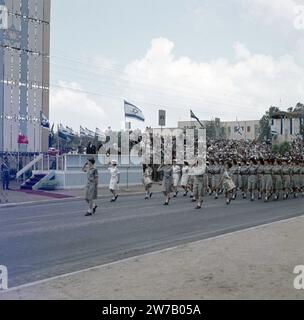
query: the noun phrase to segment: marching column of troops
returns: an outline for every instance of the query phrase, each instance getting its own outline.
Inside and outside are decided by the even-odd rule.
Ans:
[[[193,203],[197,202],[196,210],[202,208],[204,194],[208,194],[218,200],[220,194],[224,194],[228,205],[239,196],[243,199],[249,198],[252,202],[256,199],[264,199],[265,202],[272,200],[276,201],[280,199],[294,198],[298,198],[299,194],[304,195],[304,161],[301,160],[289,161],[285,159],[280,160],[276,159],[252,159],[239,161],[235,160],[231,161],[224,161],[216,159],[210,159],[204,167],[201,160],[196,160],[190,165],[186,161],[183,166],[178,165],[176,161],[173,161],[173,165],[161,165],[157,171],[163,173],[162,190],[165,196],[165,201],[164,205],[169,205],[172,195],[174,198],[178,196],[178,187],[181,186],[184,191],[183,197],[187,197],[189,193]],[[146,199],[151,198],[152,177],[153,169],[149,165],[145,170],[143,182],[147,191]]]

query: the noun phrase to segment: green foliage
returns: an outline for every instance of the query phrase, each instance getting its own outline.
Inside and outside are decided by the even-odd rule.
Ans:
[[[287,142],[283,142],[279,147],[279,153],[283,156],[291,151],[291,147],[292,148],[289,142],[285,141]]]
[[[273,153],[277,155],[284,156],[290,152],[292,147],[291,146],[289,142],[284,142],[281,144],[277,144],[273,145],[272,150]]]
[[[280,111],[280,109],[276,107],[272,106],[271,106],[264,116],[262,118],[260,121],[260,131],[259,140],[261,141],[272,140],[271,129],[270,121],[272,117],[275,113]]]

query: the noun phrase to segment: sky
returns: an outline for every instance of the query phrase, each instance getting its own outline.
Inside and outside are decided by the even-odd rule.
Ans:
[[[132,121],[132,127],[158,126],[158,109],[167,110],[167,127],[176,127],[178,121],[190,120],[190,108],[199,117],[205,120],[218,117],[222,120],[259,120],[267,108],[273,105],[286,109],[304,100],[304,31],[301,13],[304,0],[119,0],[52,0],[51,35],[51,95],[50,100],[51,122],[64,124],[78,130],[80,125],[95,130],[96,127],[104,129],[110,126],[114,129],[121,129],[124,125],[123,100],[127,100],[142,109],[147,122]]]

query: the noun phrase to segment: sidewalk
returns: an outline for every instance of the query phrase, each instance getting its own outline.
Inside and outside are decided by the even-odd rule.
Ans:
[[[16,183],[12,183],[10,187],[12,190],[8,190],[8,197],[9,203],[5,204],[4,202],[0,203],[0,208],[6,206],[37,202],[54,201],[76,198],[84,198],[84,189],[78,189],[47,191],[24,191],[20,190],[20,185]],[[129,195],[141,193],[143,194],[145,192],[143,186],[139,185],[140,186],[132,186],[127,189],[126,187],[121,187],[119,191],[120,195]],[[103,196],[111,197],[109,190],[106,186],[102,188],[99,188],[98,193],[99,197],[105,197]],[[153,192],[161,192],[161,187],[159,184],[155,183],[153,187]]]
[[[304,265],[304,253],[303,249],[304,241],[303,231],[304,227],[304,216],[284,221],[242,231],[149,254],[55,278],[2,293],[0,299],[119,299],[248,299],[304,299],[304,290],[294,290],[293,285],[296,275],[292,273],[296,265]]]

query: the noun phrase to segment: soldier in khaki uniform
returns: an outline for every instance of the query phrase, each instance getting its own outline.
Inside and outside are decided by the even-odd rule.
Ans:
[[[258,195],[258,199],[262,199],[264,190],[265,188],[264,170],[264,160],[261,158],[260,158],[258,163],[257,178],[258,180],[257,185]]]
[[[264,184],[265,202],[268,202],[272,194],[273,190],[273,186],[272,171],[272,167],[271,162],[268,158],[266,161],[265,159],[264,172]]]
[[[240,188],[242,192],[243,199],[246,199],[247,197],[248,183],[249,167],[246,160],[242,160],[240,170],[240,180],[239,178],[240,184],[241,182]]]
[[[279,199],[281,191],[282,191],[282,168],[280,160],[275,159],[273,164],[272,173],[273,183],[274,199],[277,200]]]
[[[291,184],[291,179],[292,169],[290,165],[287,161],[288,160],[284,159],[282,165],[282,179],[283,195],[283,199],[287,199],[291,190],[292,185]]]
[[[255,193],[257,185],[257,178],[258,168],[256,160],[252,158],[251,160],[250,158],[250,164],[248,170],[248,192],[249,192],[251,197],[251,201],[254,201],[255,197]]]

